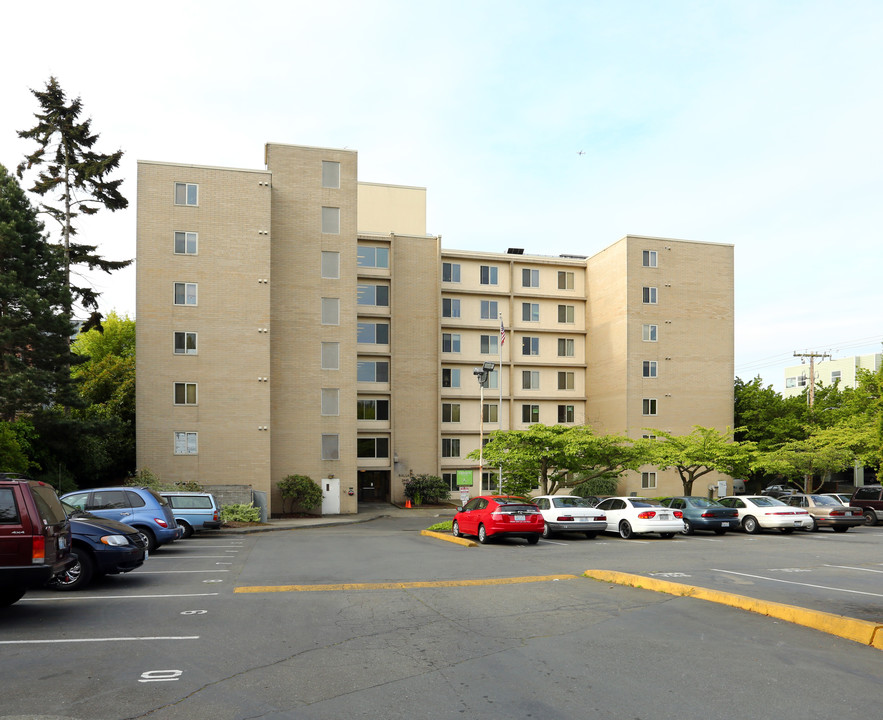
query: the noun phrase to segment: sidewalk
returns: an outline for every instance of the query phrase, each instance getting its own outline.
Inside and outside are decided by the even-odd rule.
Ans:
[[[329,527],[362,523],[385,517],[417,517],[426,519],[427,526],[453,518],[457,509],[452,506],[439,506],[404,508],[386,503],[361,503],[356,514],[344,514],[319,517],[271,519],[265,524],[233,528],[223,527],[217,530],[204,530],[199,532],[200,535],[218,534],[245,534],[318,527]]]

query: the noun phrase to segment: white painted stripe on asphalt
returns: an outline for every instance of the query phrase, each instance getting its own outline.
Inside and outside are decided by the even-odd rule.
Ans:
[[[170,640],[192,640],[199,639],[200,636],[147,636],[143,637],[127,637],[105,638],[79,638],[63,639],[0,641],[0,645],[41,644],[82,643],[101,642],[111,642],[150,641],[161,640],[165,641]]]
[[[878,573],[883,573],[883,570],[876,570],[874,569],[849,566],[836,565],[826,564],[825,567],[830,567],[835,568],[856,570],[860,571]]]
[[[162,556],[158,556],[154,555],[150,557],[150,561],[157,560],[161,560],[165,559],[172,560],[206,559],[219,558],[228,558],[228,555],[215,556],[170,556],[166,555]]]
[[[220,593],[189,593],[191,594],[134,595],[108,596],[61,595],[50,597],[42,597],[38,598],[26,596],[18,603],[41,602],[52,602],[82,600],[132,599],[159,599],[174,598],[207,597],[218,596]]]
[[[154,574],[189,574],[208,573],[229,572],[229,570],[200,570],[156,571],[140,571],[140,570],[133,573],[133,575]]]
[[[786,580],[732,571],[712,568],[712,571],[766,580],[788,584],[798,585],[802,586],[848,593],[855,594],[879,597],[883,597],[883,594],[840,588]]]

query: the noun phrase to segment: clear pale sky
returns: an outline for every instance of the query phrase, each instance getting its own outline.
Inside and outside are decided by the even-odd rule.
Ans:
[[[264,142],[356,149],[360,180],[427,187],[428,232],[443,235],[443,247],[504,252],[514,245],[529,254],[593,254],[629,233],[735,245],[735,374],[783,389],[783,367],[797,363],[793,352],[820,351],[839,357],[882,351],[883,187],[883,2],[858,0],[848,3],[773,0],[721,2],[408,0],[226,2],[49,2],[3,4],[4,71],[0,76],[0,162],[12,170],[32,147],[15,134],[35,124],[36,100],[30,93],[54,74],[70,97],[81,96],[103,152],[126,151],[120,173],[131,208],[113,215],[105,211],[81,224],[81,238],[114,260],[135,257],[136,160],[150,160],[262,169]],[[135,317],[134,269],[95,278],[102,295],[101,309]]]

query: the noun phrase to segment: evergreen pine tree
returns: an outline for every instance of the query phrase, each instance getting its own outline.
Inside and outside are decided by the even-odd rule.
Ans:
[[[31,90],[40,103],[41,112],[35,113],[38,123],[31,129],[17,132],[20,138],[36,140],[38,148],[17,167],[18,178],[22,178],[25,171],[35,167],[39,169],[37,180],[30,190],[44,198],[40,208],[59,222],[64,253],[64,271],[72,302],[79,300],[83,308],[97,310],[99,293],[89,287],[73,285],[71,281],[71,266],[82,265],[108,272],[128,266],[132,260],[114,261],[105,259],[96,253],[97,246],[73,242],[77,231],[75,220],[80,214],[89,215],[97,213],[102,207],[114,211],[127,208],[129,201],[118,191],[122,181],[107,178],[119,167],[122,150],[109,155],[98,153],[93,148],[99,136],[91,132],[91,119],[78,120],[83,109],[80,97],[67,102],[65,93],[54,76],[49,78],[44,91]],[[90,320],[90,325],[101,318],[96,312]],[[44,199],[57,193],[53,203]]]

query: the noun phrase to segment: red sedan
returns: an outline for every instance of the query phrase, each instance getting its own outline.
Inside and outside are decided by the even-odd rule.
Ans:
[[[452,532],[455,537],[466,535],[477,536],[480,543],[486,543],[493,538],[502,537],[520,537],[526,539],[529,544],[536,544],[541,536],[544,525],[543,518],[537,507],[523,498],[493,495],[476,497],[459,509],[453,520]]]

